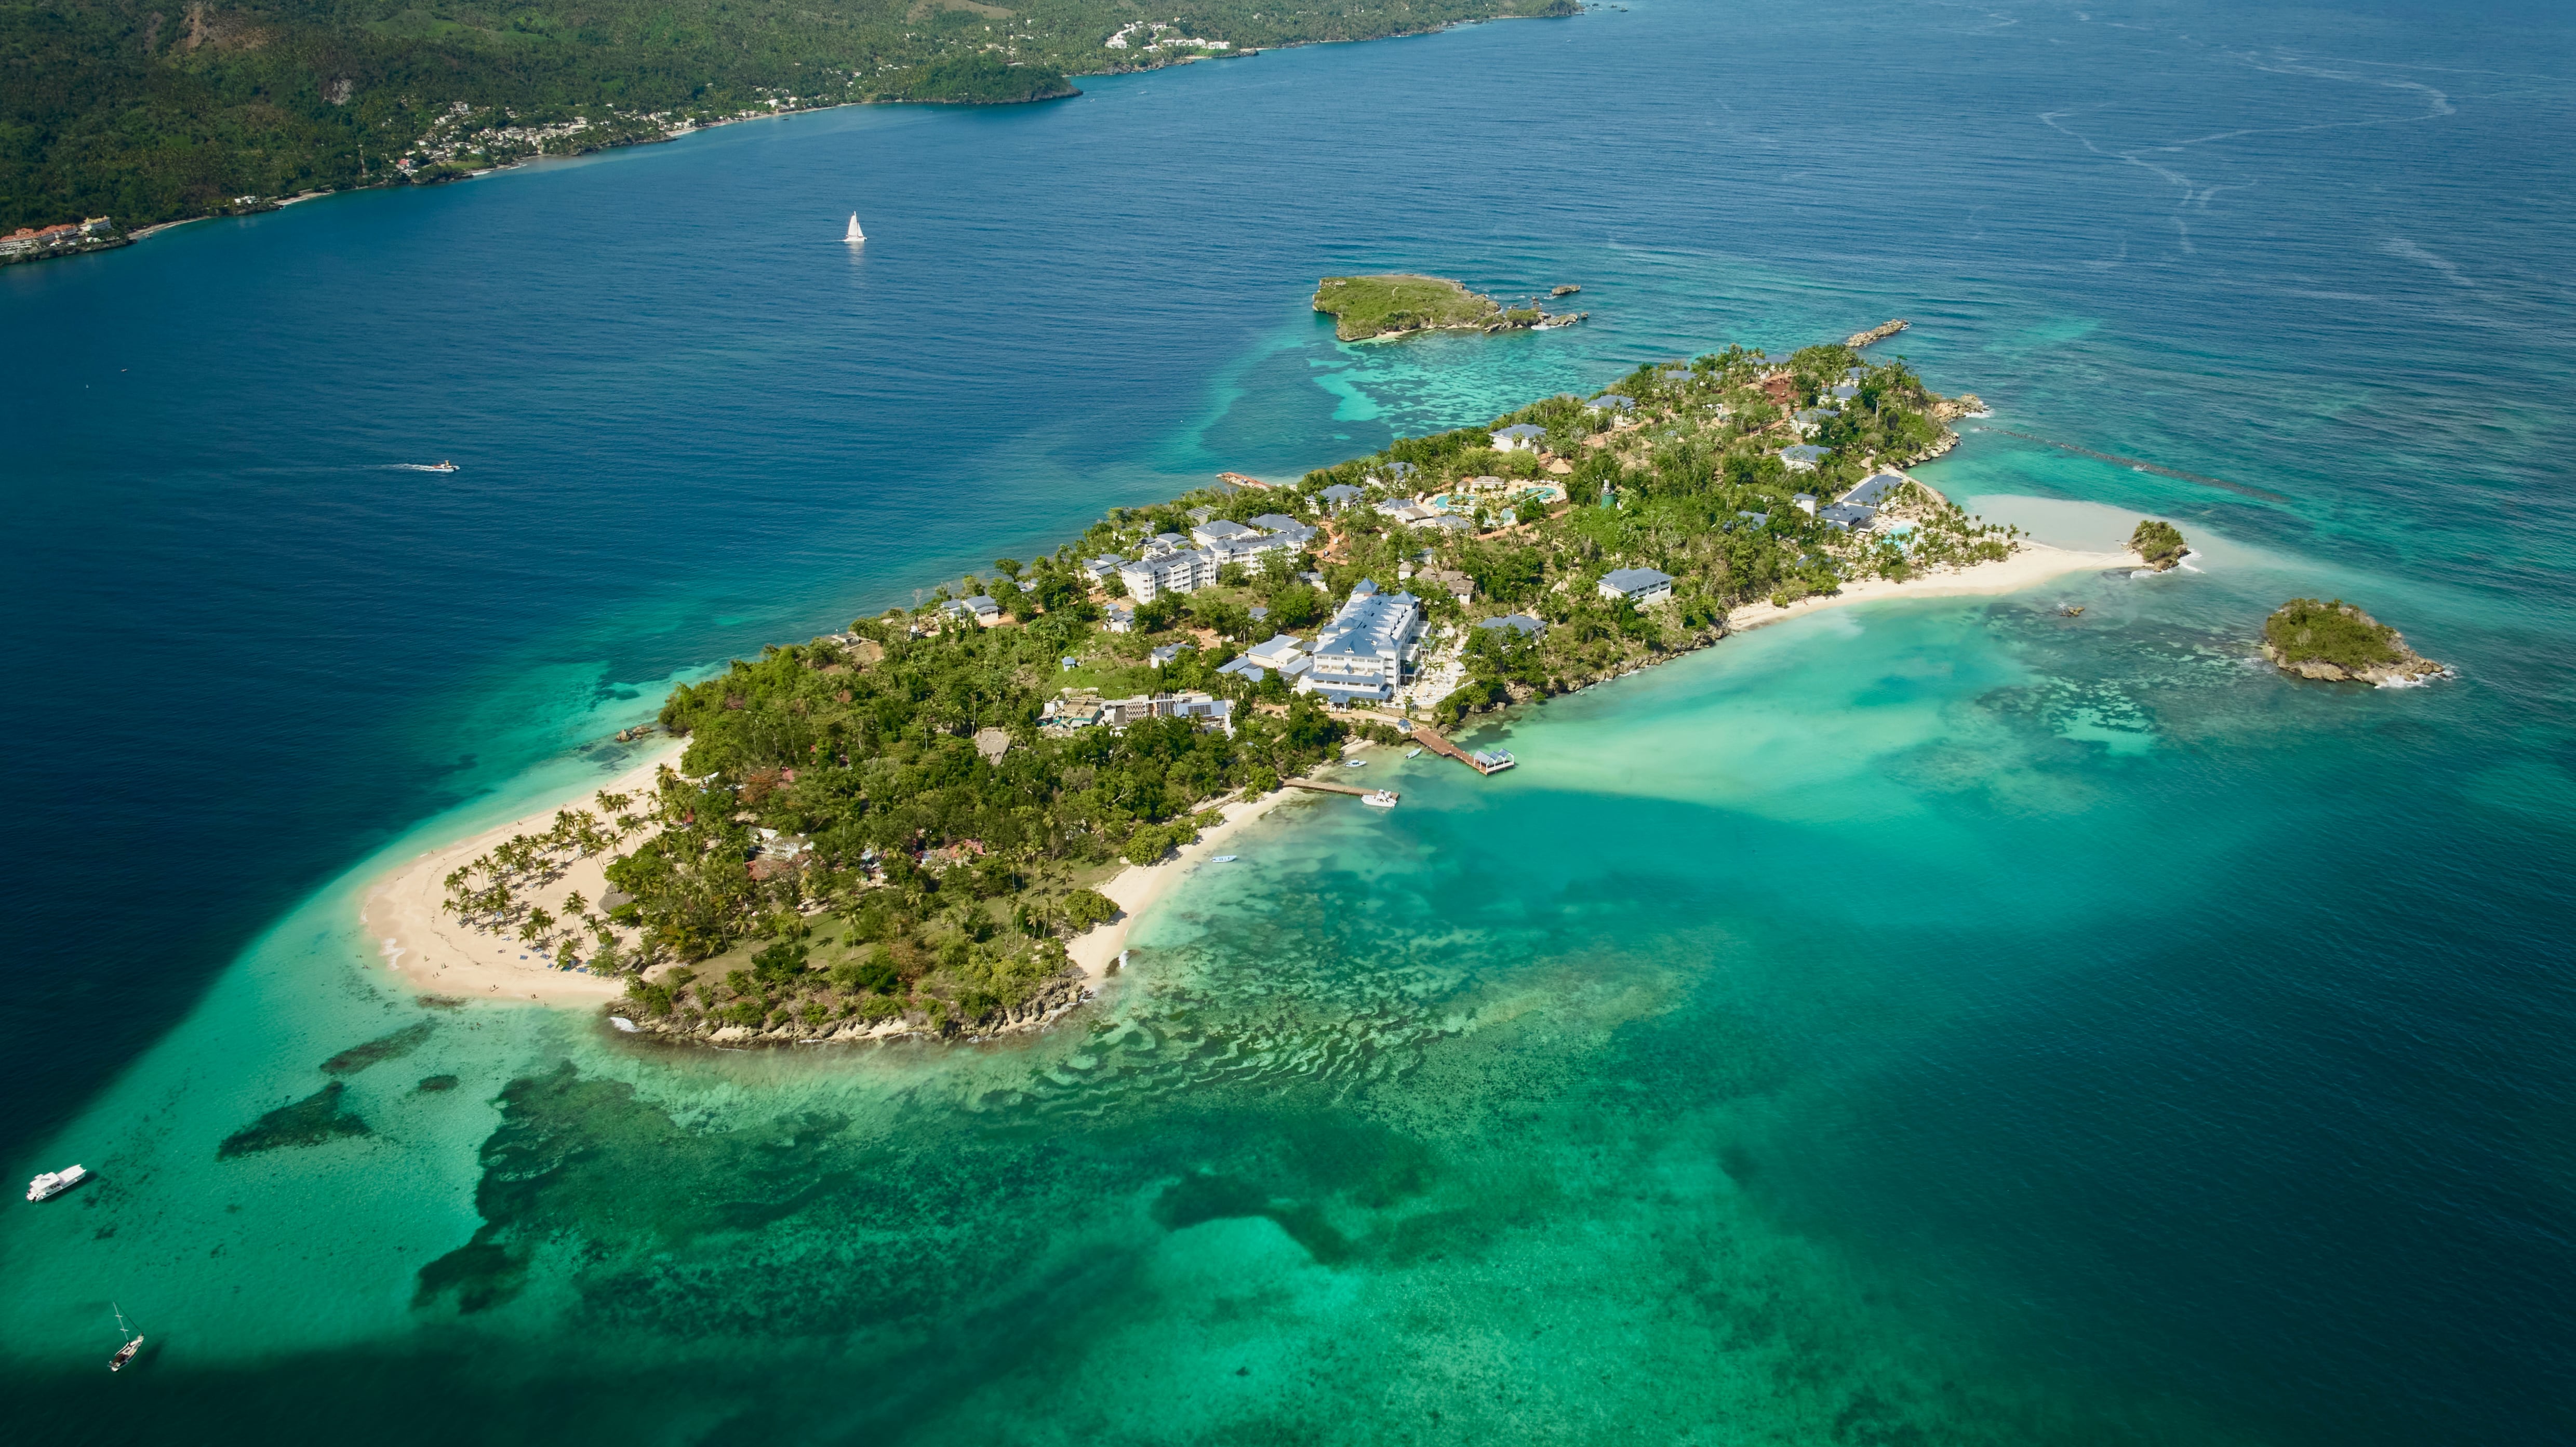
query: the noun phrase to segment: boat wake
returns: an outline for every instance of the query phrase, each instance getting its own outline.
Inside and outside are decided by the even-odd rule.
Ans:
[[[453,473],[460,470],[454,463],[446,461],[435,464],[412,464],[408,463],[383,465],[386,470],[406,470],[433,473]]]

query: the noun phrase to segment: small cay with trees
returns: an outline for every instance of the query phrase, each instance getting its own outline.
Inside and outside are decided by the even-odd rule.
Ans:
[[[1072,948],[1118,913],[1108,881],[1191,845],[1232,803],[1263,798],[1345,750],[1586,687],[1719,639],[1731,622],[1866,582],[1874,588],[1995,564],[2033,545],[1964,511],[1901,469],[1950,446],[1957,407],[1908,369],[1837,343],[1774,358],[1742,348],[1641,368],[1596,395],[1549,397],[1476,427],[1406,439],[1282,486],[1238,476],[1156,506],[1117,509],[1047,556],[1008,559],[830,636],[773,648],[672,693],[658,721],[686,750],[636,793],[603,793],[447,875],[445,909],[487,944],[626,983],[618,1016],[642,1033],[725,1043],[975,1036],[1043,1026],[1076,1007],[1093,985]],[[606,862],[598,899],[557,892],[584,860]]]
[[[1322,278],[1313,299],[1313,310],[1335,317],[1337,337],[1344,341],[1390,340],[1427,331],[1468,330],[1488,333],[1565,326],[1585,320],[1589,313],[1550,314],[1534,300],[1508,309],[1489,295],[1473,292],[1458,280],[1411,274],[1382,274]],[[1570,294],[1580,288],[1560,287],[1552,295]]]
[[[2333,682],[2364,682],[2385,688],[2417,685],[2451,674],[2448,668],[2414,652],[2396,629],[2383,624],[2358,607],[2337,599],[2293,598],[2265,619],[2261,652],[2282,671],[2304,679]]]

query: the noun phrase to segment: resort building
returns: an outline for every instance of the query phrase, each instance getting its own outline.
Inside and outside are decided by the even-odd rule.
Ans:
[[[1115,731],[1147,718],[1168,717],[1192,719],[1203,729],[1220,729],[1231,735],[1235,727],[1232,703],[1200,691],[1165,693],[1102,701],[1095,692],[1082,691],[1047,701],[1041,710],[1040,732],[1062,736],[1087,727],[1104,727]]]
[[[1613,414],[1625,414],[1634,410],[1634,399],[1622,394],[1607,393],[1592,399],[1585,404],[1585,411]]]
[[[1520,423],[1491,432],[1491,447],[1497,451],[1536,451],[1545,434],[1545,429],[1534,424]]]
[[[1135,624],[1135,607],[1130,603],[1112,602],[1104,610],[1104,627],[1111,633],[1123,634],[1132,632]]]
[[[1218,672],[1236,675],[1254,683],[1261,683],[1273,672],[1292,681],[1307,671],[1313,664],[1300,639],[1284,634],[1274,636],[1220,667]]]
[[[1785,448],[1779,453],[1783,462],[1791,471],[1813,471],[1831,449],[1811,444],[1802,444]]]
[[[1327,512],[1339,512],[1365,498],[1365,489],[1347,484],[1335,484],[1322,490],[1319,496]]]
[[[1157,647],[1150,651],[1147,660],[1149,666],[1159,669],[1176,660],[1184,648],[1192,645],[1177,643]]]
[[[1000,623],[1004,615],[996,600],[986,595],[979,595],[966,599],[949,601],[942,605],[942,613],[961,618],[971,618],[981,626],[990,627]]]
[[[1624,599],[1640,607],[1668,601],[1672,596],[1674,578],[1652,568],[1628,568],[1613,571],[1603,577],[1597,586],[1601,596],[1612,601]]]
[[[1819,500],[1815,494],[1801,492],[1793,495],[1792,502],[1801,511],[1811,516],[1815,515]]]
[[[1838,500],[1843,503],[1875,508],[1883,505],[1886,498],[1909,480],[1899,473],[1883,470],[1870,476]]]
[[[1507,629],[1527,638],[1536,639],[1544,634],[1546,625],[1543,621],[1526,614],[1514,613],[1499,617],[1482,620],[1477,626],[1484,629]]]
[[[1876,509],[1868,506],[1848,503],[1838,503],[1821,508],[1817,513],[1818,519],[1841,530],[1866,529],[1872,526],[1876,516]]]
[[[1373,582],[1363,580],[1331,621],[1320,630],[1310,666],[1297,681],[1298,691],[1323,694],[1330,704],[1381,703],[1392,699],[1420,654],[1423,617],[1420,601],[1409,593],[1379,594]]]
[[[1221,518],[1197,523],[1192,530],[1192,538],[1203,547],[1213,547],[1233,540],[1260,536],[1259,529]]]

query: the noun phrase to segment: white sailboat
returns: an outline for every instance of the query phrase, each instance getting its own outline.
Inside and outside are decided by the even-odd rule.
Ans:
[[[112,1372],[121,1371],[122,1367],[130,1362],[139,1351],[145,1339],[122,1315],[121,1310],[111,1303],[117,1317],[120,1339],[132,1331],[131,1339],[126,1341],[111,1358],[109,1365]]]
[[[855,245],[863,243],[866,239],[857,216],[854,211],[850,216],[844,238],[846,243]]]

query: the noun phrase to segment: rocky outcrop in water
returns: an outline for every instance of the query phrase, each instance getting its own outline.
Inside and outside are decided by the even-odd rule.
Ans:
[[[2285,673],[2314,681],[2365,682],[2384,687],[2412,686],[2452,675],[2449,668],[2412,651],[2400,633],[2353,605],[2338,600],[2292,599],[2266,620],[2261,653]]]

